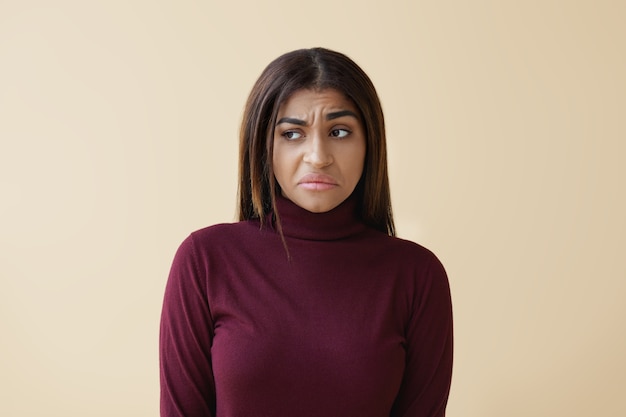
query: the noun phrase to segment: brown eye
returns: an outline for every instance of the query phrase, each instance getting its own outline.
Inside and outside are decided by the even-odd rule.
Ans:
[[[282,136],[289,140],[293,140],[301,138],[302,136],[299,132],[295,131],[287,131],[283,133]]]
[[[343,138],[347,136],[351,133],[349,130],[345,129],[335,129],[331,131],[331,136],[339,138]]]

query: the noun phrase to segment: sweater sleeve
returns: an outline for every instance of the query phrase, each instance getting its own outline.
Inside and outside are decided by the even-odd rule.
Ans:
[[[413,301],[413,311],[406,332],[406,365],[402,384],[391,413],[391,417],[444,417],[451,383],[453,354],[453,340],[452,309],[449,285],[446,273],[438,259],[433,256],[423,276],[418,279]]]
[[[159,351],[160,355],[160,411],[162,417],[212,417],[215,412],[215,391],[210,351],[212,342],[213,325],[207,299],[205,274],[201,274],[192,235],[183,242],[175,255],[166,286],[161,318]]]

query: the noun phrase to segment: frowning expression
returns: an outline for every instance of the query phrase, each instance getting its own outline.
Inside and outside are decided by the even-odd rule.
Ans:
[[[309,211],[319,213],[331,210],[343,202],[354,190],[362,174],[366,151],[365,131],[356,106],[339,91],[332,89],[317,90],[303,89],[295,92],[280,106],[274,131],[273,170],[283,195],[299,206]]]

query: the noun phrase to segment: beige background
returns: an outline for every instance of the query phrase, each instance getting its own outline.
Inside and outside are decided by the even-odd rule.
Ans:
[[[456,318],[456,365],[448,412],[449,417],[626,416],[626,303],[625,223],[626,3],[619,1],[343,1],[292,2],[136,1],[0,1],[0,416],[156,416],[158,412],[158,323],[165,280],[174,251],[189,232],[209,224],[233,220],[235,207],[237,132],[245,97],[262,68],[278,54],[301,47],[326,46],[347,53],[367,71],[378,89],[387,116],[393,201],[400,235],[423,244],[438,253],[450,275]]]

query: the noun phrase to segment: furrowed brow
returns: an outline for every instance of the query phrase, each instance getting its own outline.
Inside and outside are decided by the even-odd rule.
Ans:
[[[358,120],[359,118],[355,113],[349,110],[342,110],[344,111],[340,111],[329,113],[326,116],[326,120],[331,120],[346,116],[354,117]]]
[[[306,122],[304,120],[293,118],[285,117],[280,119],[279,119],[276,124],[277,125],[284,123],[295,124],[295,125],[306,126]]]

